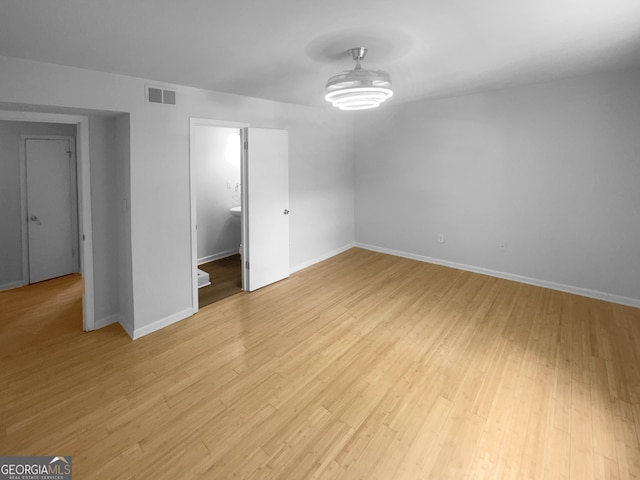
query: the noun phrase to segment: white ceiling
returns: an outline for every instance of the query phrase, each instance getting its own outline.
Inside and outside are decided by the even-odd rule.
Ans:
[[[391,75],[396,93],[393,102],[445,96],[534,82],[602,70],[640,66],[640,0],[210,0],[0,0],[0,55],[10,56],[121,74],[292,103],[322,106],[325,81],[332,75],[354,67],[345,50],[355,46],[369,47],[369,53],[363,67],[387,70]]]

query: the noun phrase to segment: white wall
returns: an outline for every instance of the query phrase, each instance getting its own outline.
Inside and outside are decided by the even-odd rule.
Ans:
[[[118,208],[120,195],[117,186],[125,180],[116,176],[116,169],[119,156],[116,151],[122,137],[128,140],[128,130],[116,133],[115,126],[116,118],[114,113],[93,114],[84,110],[89,119],[89,144],[91,171],[92,221],[94,287],[94,319],[97,327],[120,320],[124,310],[118,293],[123,283],[121,277],[131,272],[130,266],[123,266],[120,261],[121,251],[126,252],[124,248],[120,249],[118,243],[127,239],[122,221],[126,214]],[[76,135],[76,125],[49,123],[0,121],[0,178],[2,195],[7,197],[0,209],[0,221],[4,226],[0,231],[0,277],[10,273],[19,280],[0,283],[13,287],[22,282],[21,254],[20,193],[18,143],[20,134],[39,134]],[[123,150],[128,150],[128,142]]]
[[[283,127],[289,131],[290,238],[290,254],[292,270],[297,270],[322,259],[346,246],[352,246],[354,239],[354,184],[355,180],[353,116],[340,111],[317,109],[318,114],[301,115],[307,109],[299,109],[295,117]],[[327,104],[327,109],[335,108]]]
[[[89,122],[93,247],[94,277],[94,296],[95,322],[97,327],[123,319],[123,308],[121,304],[120,293],[123,275],[130,275],[131,268],[121,259],[126,253],[125,245],[131,243],[126,233],[128,216],[123,207],[123,198],[126,194],[121,190],[126,183],[126,178],[120,167],[128,149],[128,130],[115,128],[118,118],[127,116],[103,115],[90,115]]]
[[[240,218],[231,216],[228,209],[241,204],[241,177],[240,173],[241,157],[240,129],[199,125],[192,127],[193,138],[191,156],[195,173],[195,181],[197,213],[197,256],[199,264],[229,255],[229,252],[238,253],[241,237],[241,225]]]
[[[116,240],[117,262],[118,310],[116,317],[130,334],[134,331],[133,308],[132,254],[131,233],[130,188],[130,119],[128,114],[121,114],[110,120],[113,124],[113,147],[115,170],[115,191],[114,208],[116,212]]]
[[[526,277],[524,280],[640,306],[640,69],[583,77],[462,97],[402,105],[382,110],[356,124],[356,242],[370,247],[435,261],[442,261],[500,274]],[[437,233],[445,234],[445,243],[437,243]],[[500,251],[500,242],[507,242],[507,252]]]
[[[130,113],[130,168],[131,250],[134,334],[146,333],[191,314],[189,154],[189,116],[250,123],[254,126],[289,130],[291,205],[290,235],[292,268],[306,263],[352,243],[354,206],[353,131],[351,118],[327,108],[304,107],[177,86],[177,106],[145,104],[144,87],[147,80],[5,57],[0,57],[0,102],[93,109]]]
[[[22,234],[20,171],[20,135],[25,134],[48,135],[59,135],[76,136],[76,127],[72,125],[30,122],[0,121],[0,290],[23,285],[22,270]]]

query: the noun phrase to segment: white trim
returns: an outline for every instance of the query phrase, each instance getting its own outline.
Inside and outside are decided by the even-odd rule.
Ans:
[[[249,246],[248,199],[249,182],[248,181],[248,149],[244,147],[248,144],[248,133],[249,125],[240,129],[241,143],[241,234],[241,249],[240,253],[242,258],[241,265],[241,282],[243,291],[250,291],[249,284],[249,276],[247,269],[249,254]]]
[[[309,267],[317,263],[324,261],[348,250],[354,247],[355,243],[353,242],[332,251],[326,253],[313,259],[299,264],[295,266],[290,268],[290,273],[292,274],[299,271]]]
[[[197,264],[198,266],[206,263],[225,258],[232,256],[239,253],[239,245],[238,248],[228,250],[203,257],[197,259]]]
[[[196,208],[197,202],[195,186],[195,172],[193,156],[194,148],[193,127],[198,125],[196,119],[190,118],[189,131],[189,178],[190,200],[190,232],[192,277],[192,313],[194,314],[198,311],[199,305],[198,297],[197,262],[197,212]]]
[[[134,330],[131,324],[130,324],[126,322],[121,317],[118,322],[132,340],[134,339]]]
[[[195,174],[194,162],[192,156],[194,149],[193,127],[200,126],[208,126],[217,127],[236,128],[240,129],[242,142],[245,142],[242,133],[245,128],[249,127],[249,123],[231,122],[198,117],[189,117],[189,179],[191,219],[190,224],[191,244],[192,286],[192,303],[191,314],[197,313],[199,308],[197,269],[198,265],[197,250],[197,206]],[[243,201],[246,194],[246,188],[242,188]],[[242,271],[243,284],[244,286],[244,268]],[[244,233],[240,233],[243,240],[244,240]],[[241,231],[244,232],[244,223]],[[240,150],[244,153],[244,147]],[[243,209],[243,220],[245,214]]]
[[[247,128],[251,125],[249,123],[228,121],[198,117],[190,117],[190,126],[210,126],[214,127],[235,128],[241,129],[243,128]]]
[[[20,191],[21,225],[21,252],[22,270],[21,285],[27,285],[29,282],[28,255],[28,225],[26,220],[27,214],[27,193],[26,184],[27,180],[26,171],[26,147],[24,139],[20,135],[19,144],[19,170]]]
[[[578,295],[619,304],[635,307],[640,307],[640,299],[636,299],[569,285],[554,282],[540,279],[502,272],[481,267],[474,266],[410,253],[356,242],[355,246],[361,248],[377,252],[444,266],[504,279]]]
[[[14,282],[3,283],[5,284],[0,284],[0,291],[3,291],[21,287],[24,286],[23,282],[21,281],[12,281]]]
[[[110,325],[116,323],[121,323],[121,316],[117,314],[113,314],[103,318],[96,320],[94,326],[96,330]]]
[[[80,271],[83,277],[85,286],[83,298],[83,330],[88,331],[95,329],[93,257],[91,195],[89,141],[89,121],[88,116],[35,112],[0,111],[0,120],[71,124],[76,125],[76,159],[79,215],[78,221],[80,250]]]
[[[85,284],[85,295],[83,299],[84,327],[85,331],[90,331],[95,328],[94,323],[95,310],[94,301],[94,275],[91,197],[91,188],[89,146],[89,120],[87,116],[77,117],[76,148],[78,171],[78,198],[80,211],[79,223],[81,246],[80,251],[81,255],[80,260],[81,270]]]
[[[141,337],[162,329],[184,319],[193,315],[192,308],[187,308],[180,312],[178,312],[162,319],[155,321],[143,327],[133,329],[133,335],[130,334],[133,340],[139,339]],[[129,333],[128,328],[124,329]]]

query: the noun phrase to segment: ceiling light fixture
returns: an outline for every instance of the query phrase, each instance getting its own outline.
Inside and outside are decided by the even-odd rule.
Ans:
[[[364,59],[368,50],[362,46],[348,50],[356,64],[354,70],[343,72],[330,78],[327,83],[325,99],[341,110],[363,110],[377,107],[393,95],[390,76],[387,72],[379,70],[375,71],[364,70],[359,62]]]

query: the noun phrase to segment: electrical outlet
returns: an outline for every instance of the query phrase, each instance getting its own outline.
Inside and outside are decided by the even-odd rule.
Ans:
[[[445,242],[444,238],[444,234],[442,233],[438,233],[437,238],[438,243],[443,243]]]
[[[502,253],[508,253],[508,245],[506,241],[501,241],[499,245],[499,248]]]

